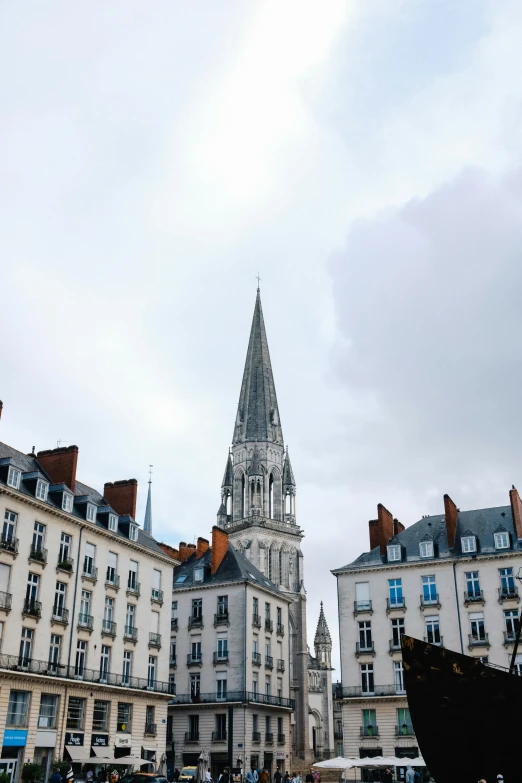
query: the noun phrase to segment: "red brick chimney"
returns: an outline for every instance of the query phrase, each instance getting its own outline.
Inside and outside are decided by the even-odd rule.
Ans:
[[[405,526],[398,520],[394,518],[393,523],[394,535],[398,535],[400,533],[405,530]]]
[[[178,549],[178,558],[180,562],[184,562],[192,553],[192,550],[187,546],[186,542],[180,542]]]
[[[198,560],[209,548],[209,542],[206,538],[198,537],[197,542],[197,546],[196,553]]]
[[[111,507],[121,516],[130,515],[135,520],[138,483],[136,479],[129,479],[105,483],[104,487],[103,496]]]
[[[518,539],[522,539],[522,502],[518,492],[514,485],[513,486],[509,493],[512,513],[514,523],[517,537]]]
[[[74,491],[75,487],[76,473],[78,457],[78,448],[75,444],[70,446],[41,451],[37,453],[36,457],[41,466],[47,473],[50,477],[52,482],[56,484],[65,483],[68,488]]]
[[[369,520],[370,549],[372,550],[379,545],[381,555],[386,554],[386,547],[389,541],[394,536],[394,522],[392,514],[379,502],[377,509],[379,517],[375,520]]]
[[[178,550],[174,548],[169,545],[162,542],[158,542],[158,546],[164,551],[164,553],[174,560],[180,562],[179,558],[179,554]]]
[[[453,548],[455,540],[456,531],[458,515],[458,509],[447,493],[444,496],[445,519],[448,544],[449,548]]]
[[[212,531],[211,569],[211,574],[215,574],[219,568],[223,559],[228,551],[228,534],[217,526],[213,526]]]

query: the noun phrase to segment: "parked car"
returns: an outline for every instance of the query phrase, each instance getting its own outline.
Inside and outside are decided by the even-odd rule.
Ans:
[[[185,783],[196,777],[197,767],[195,766],[186,766],[181,769],[178,783],[181,781],[185,781]]]

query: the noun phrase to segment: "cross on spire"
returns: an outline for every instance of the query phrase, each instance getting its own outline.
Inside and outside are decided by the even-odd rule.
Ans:
[[[259,275],[259,270],[258,273],[256,277],[258,285],[257,286],[257,292],[261,291],[260,290],[260,285],[261,279]]]

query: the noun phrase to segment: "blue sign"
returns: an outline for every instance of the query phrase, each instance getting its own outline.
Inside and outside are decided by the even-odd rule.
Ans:
[[[3,746],[25,746],[27,741],[27,730],[15,730],[7,729],[4,731]]]

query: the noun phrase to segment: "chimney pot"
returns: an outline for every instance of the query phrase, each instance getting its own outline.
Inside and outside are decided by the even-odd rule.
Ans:
[[[517,539],[522,539],[522,502],[517,489],[513,486],[509,493],[513,520],[516,532]]]
[[[228,534],[216,525],[212,529],[212,539],[211,562],[211,573],[215,574],[219,568],[228,550]]]
[[[136,479],[128,479],[105,483],[103,495],[111,507],[121,516],[130,515],[134,520],[136,516],[136,507],[138,483]]]
[[[446,529],[449,549],[453,548],[455,540],[458,517],[458,509],[447,493],[444,497],[445,519]]]
[[[198,537],[197,542],[197,548],[196,552],[198,560],[208,549],[210,545],[208,540],[202,537]]]
[[[369,520],[370,549],[372,550],[379,545],[381,555],[386,554],[386,547],[389,541],[394,536],[394,521],[393,516],[383,505],[379,503],[377,509],[379,517],[375,520]]]

